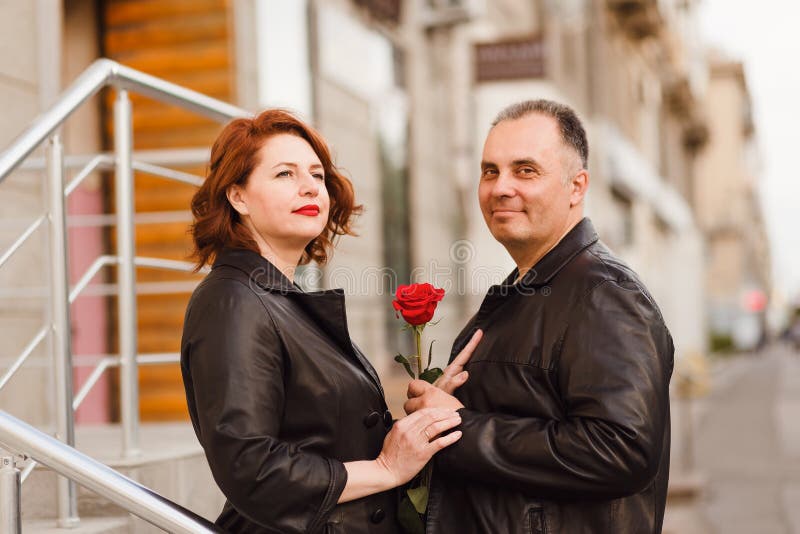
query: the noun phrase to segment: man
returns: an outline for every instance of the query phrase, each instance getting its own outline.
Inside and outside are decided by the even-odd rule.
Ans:
[[[670,435],[668,386],[673,364],[673,342],[656,304],[634,272],[613,256],[599,240],[590,221],[583,217],[584,198],[589,184],[587,139],[579,119],[570,108],[554,102],[539,100],[514,104],[500,113],[486,138],[482,158],[478,200],[488,228],[514,259],[517,267],[503,284],[491,287],[480,308],[455,341],[452,354],[457,354],[479,328],[484,337],[461,373],[453,366],[438,388],[417,380],[410,384],[406,412],[430,406],[457,408],[462,417],[462,439],[436,456],[428,508],[427,533],[660,533],[667,492]],[[446,393],[461,383],[454,396]]]

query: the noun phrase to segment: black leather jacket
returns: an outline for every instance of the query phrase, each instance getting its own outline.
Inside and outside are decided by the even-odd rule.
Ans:
[[[455,393],[467,408],[461,410],[463,436],[456,444],[437,454],[429,505],[427,533],[439,533],[657,533],[661,531],[668,479],[670,432],[668,387],[673,365],[673,342],[655,303],[633,271],[616,259],[598,239],[590,221],[585,218],[515,286],[516,270],[505,283],[491,288],[477,313],[455,341],[452,354],[457,354],[478,326],[485,334],[468,364],[469,381]]]
[[[396,493],[392,490],[336,506],[348,478],[343,462],[376,458],[392,421],[379,380],[372,366],[350,340],[346,322],[344,297],[340,289],[306,294],[293,285],[275,267],[259,255],[248,250],[227,250],[220,254],[212,270],[193,293],[186,313],[181,350],[181,364],[191,420],[214,477],[228,501],[216,523],[229,532],[268,533],[396,533]]]

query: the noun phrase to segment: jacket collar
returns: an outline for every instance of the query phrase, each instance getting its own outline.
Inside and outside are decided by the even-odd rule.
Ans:
[[[277,290],[283,292],[302,292],[278,268],[258,253],[251,250],[226,248],[221,251],[216,257],[213,268],[221,266],[230,266],[245,273],[250,281],[267,290]]]
[[[592,223],[589,218],[584,218],[576,225],[544,256],[527,272],[519,284],[524,287],[535,287],[547,285],[558,273],[564,267],[580,252],[592,244],[598,241],[598,237]],[[503,286],[512,285],[518,276],[518,267],[509,276],[501,285]]]
[[[258,253],[247,249],[228,249],[221,250],[212,267],[229,266],[245,273],[248,277],[249,281],[266,290],[283,294],[291,294],[293,300],[309,314],[323,330],[327,332],[348,355],[356,360],[374,383],[383,396],[383,391],[377,373],[364,355],[353,344],[350,337],[347,324],[344,291],[340,289],[330,289],[306,293],[293,283],[275,266]]]

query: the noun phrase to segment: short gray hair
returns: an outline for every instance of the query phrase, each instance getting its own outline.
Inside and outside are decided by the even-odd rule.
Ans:
[[[503,121],[520,119],[530,114],[537,113],[548,116],[556,120],[559,126],[563,142],[574,149],[579,154],[583,169],[588,169],[588,157],[589,153],[587,137],[582,123],[573,109],[566,105],[554,101],[543,99],[521,101],[504,108],[496,117],[492,123],[492,127]]]

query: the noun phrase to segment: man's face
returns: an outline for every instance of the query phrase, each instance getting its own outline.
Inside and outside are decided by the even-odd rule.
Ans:
[[[485,220],[493,236],[508,249],[517,249],[539,245],[561,237],[570,221],[571,207],[583,198],[577,199],[571,178],[581,167],[577,153],[563,142],[556,119],[534,112],[520,119],[502,121],[492,128],[484,144],[478,193],[480,206]]]

